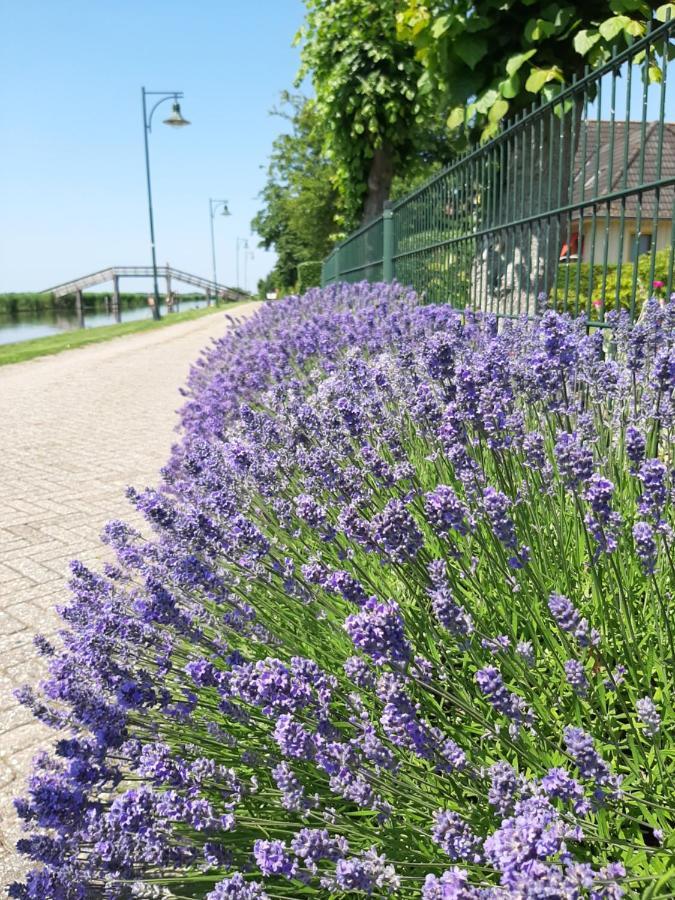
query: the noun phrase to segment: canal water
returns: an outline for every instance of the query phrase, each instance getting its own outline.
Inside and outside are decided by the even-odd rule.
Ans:
[[[76,312],[71,309],[48,309],[37,311],[21,311],[13,313],[0,312],[0,344],[5,344],[49,336],[79,328]],[[111,307],[108,311],[100,302],[96,306],[87,304],[85,299],[84,306],[84,320],[85,328],[93,328],[116,323]],[[120,319],[123,323],[152,317],[152,312],[145,301],[134,305],[123,305]],[[206,306],[206,299],[189,299],[181,300],[177,296],[173,311],[184,311]],[[167,315],[165,306],[162,302],[159,309],[163,315]]]

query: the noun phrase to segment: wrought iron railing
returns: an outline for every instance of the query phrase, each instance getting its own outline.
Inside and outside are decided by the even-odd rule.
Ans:
[[[335,247],[323,265],[322,282],[394,279],[411,285],[430,302],[447,302],[508,316],[532,314],[543,299],[558,309],[584,314],[596,324],[603,324],[607,310],[622,305],[635,318],[647,295],[668,296],[673,289],[675,230],[675,120],[675,78],[666,61],[675,25],[669,19],[600,67],[574,80],[550,101],[532,107],[505,127],[496,138],[468,152],[413,193],[387,206],[383,215],[360,228]]]

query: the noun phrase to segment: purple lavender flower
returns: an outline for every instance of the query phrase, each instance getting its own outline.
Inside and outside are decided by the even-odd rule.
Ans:
[[[476,672],[475,678],[481,691],[495,710],[508,717],[516,728],[522,724],[529,726],[533,725],[534,717],[532,711],[522,698],[507,690],[500,672],[495,666],[488,666]]]
[[[642,724],[645,734],[649,737],[653,737],[660,731],[661,725],[661,717],[652,699],[648,697],[640,698],[636,703],[636,709],[638,717]]]
[[[566,679],[568,683],[572,688],[575,694],[583,698],[587,695],[589,686],[583,665],[577,659],[570,659],[565,662],[564,667]]]
[[[519,797],[523,788],[523,782],[511,765],[503,761],[492,765],[488,771],[491,780],[488,795],[488,802],[503,816],[510,814],[513,810],[515,803]]]
[[[259,839],[254,842],[253,854],[257,865],[264,877],[279,875],[290,879],[295,874],[296,866],[284,841],[276,840],[265,840]]]
[[[471,519],[467,507],[461,502],[452,488],[447,485],[441,485],[424,495],[424,504],[427,517],[431,525],[442,535],[446,535],[452,529],[462,535],[466,534],[471,524]]]
[[[583,787],[563,769],[558,767],[549,769],[541,781],[541,786],[546,795],[551,799],[559,799],[572,805],[574,812],[581,816],[587,815],[591,807],[590,801],[586,799]]]
[[[234,875],[225,879],[217,884],[213,891],[209,892],[206,896],[206,900],[269,900],[269,896],[265,892],[262,885],[258,882],[245,880],[244,876],[240,873],[235,873]]]
[[[468,880],[468,873],[464,870],[457,867],[453,867],[442,874],[440,877],[432,874],[426,876],[422,892],[422,900],[477,900],[482,895],[480,890],[471,886]]]
[[[456,812],[440,810],[434,814],[434,825],[432,833],[432,840],[454,861],[479,862],[483,859],[480,850],[482,843],[482,839],[474,833],[468,824]]]
[[[646,443],[644,436],[638,429],[633,426],[628,426],[626,430],[625,440],[626,454],[631,464],[631,471],[636,472],[644,458]]]
[[[382,511],[375,516],[371,522],[371,531],[373,540],[393,561],[401,563],[414,559],[423,545],[423,537],[415,521],[404,505],[402,501],[394,499],[389,501]]]
[[[614,789],[618,787],[619,780],[616,776],[612,776],[608,765],[595,748],[592,737],[578,727],[568,726],[564,729],[563,736],[567,751],[575,762],[582,778],[593,781],[597,784],[603,786],[608,785]]]
[[[639,511],[643,515],[651,518],[657,522],[661,520],[663,510],[667,497],[666,479],[667,471],[665,464],[657,459],[651,458],[643,461],[640,467],[638,476],[643,485],[643,492],[638,504]]]
[[[308,494],[300,494],[295,501],[296,512],[299,518],[312,527],[318,528],[326,521],[327,513],[326,509]]]
[[[373,689],[375,682],[375,675],[373,670],[362,657],[352,656],[347,659],[343,666],[346,676],[351,680],[359,687],[366,690]]]
[[[657,555],[657,545],[654,536],[654,531],[651,525],[643,520],[635,524],[632,531],[637,555],[640,561],[643,571],[646,575],[650,575],[654,573],[656,565]]]
[[[536,662],[533,646],[531,641],[519,641],[516,647],[516,652],[521,659],[530,667],[534,667]]]
[[[594,630],[590,630],[587,620],[581,617],[571,601],[563,595],[554,593],[550,595],[548,603],[549,609],[556,623],[561,630],[575,639],[581,647],[594,646],[599,642],[599,634]]]
[[[315,875],[318,870],[317,864],[322,860],[336,861],[341,857],[345,856],[349,851],[348,843],[344,837],[331,837],[326,829],[301,828],[295,835],[291,843],[291,849],[298,859]]]
[[[278,788],[282,793],[281,801],[284,809],[297,812],[304,813],[309,809],[310,805],[305,796],[304,788],[290,766],[287,762],[280,762],[272,771],[272,775]]]
[[[348,616],[345,622],[345,628],[356,648],[361,650],[373,659],[376,665],[382,665],[387,662],[403,662],[409,659],[411,654],[410,647],[405,637],[404,624],[398,606],[394,601],[380,602],[372,596],[365,604],[361,612]]]
[[[570,489],[576,489],[590,478],[593,472],[593,459],[591,451],[580,443],[576,434],[561,433],[555,445],[554,454],[558,468],[563,481]]]
[[[273,734],[273,736],[283,755],[288,757],[305,760],[309,760],[313,757],[315,750],[314,736],[300,723],[295,721],[290,714],[281,714],[278,719]]]
[[[515,549],[517,545],[515,528],[509,514],[512,504],[506,495],[492,487],[487,487],[483,494],[483,505],[489,522],[498,540],[508,549]]]
[[[521,875],[526,874],[535,862],[557,857],[565,858],[568,840],[577,841],[582,839],[581,829],[566,824],[546,797],[532,797],[518,801],[513,816],[503,820],[499,828],[484,841],[485,858],[501,873],[502,886],[513,888],[518,887]]]
[[[401,879],[397,876],[394,866],[388,863],[384,855],[378,855],[376,848],[373,847],[357,856],[347,857],[338,860],[334,877],[326,876],[321,882],[322,886],[332,892],[337,888],[343,891],[351,892],[356,891],[371,894],[377,890],[390,895],[399,889]]]

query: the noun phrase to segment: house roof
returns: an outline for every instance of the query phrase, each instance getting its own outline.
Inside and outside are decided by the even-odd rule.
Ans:
[[[662,140],[658,122],[646,122],[644,128],[644,156],[642,178],[641,174],[642,122],[599,121],[583,123],[576,152],[574,186],[570,203],[577,203],[584,199],[591,199],[668,178],[675,179],[675,123],[664,123]],[[625,199],[624,218],[636,218],[639,202],[641,206],[643,223],[653,218],[657,207],[657,190],[651,189],[640,194],[631,193]],[[658,219],[671,219],[674,213],[675,185],[671,184],[658,191]],[[621,217],[623,203],[620,199],[609,202],[610,217]],[[607,208],[606,202],[597,206],[598,214],[604,216]],[[584,217],[589,217],[590,209],[585,208]],[[573,217],[579,218],[578,211]]]

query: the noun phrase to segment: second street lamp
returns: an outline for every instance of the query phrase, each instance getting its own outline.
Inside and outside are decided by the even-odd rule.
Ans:
[[[191,123],[182,116],[179,99],[183,97],[183,92],[172,91],[170,92],[148,91],[142,86],[142,103],[147,189],[152,258],[154,304],[151,310],[155,319],[160,319],[159,296],[152,198],[150,169],[148,136],[151,131],[153,114],[159,105],[168,100],[173,99],[172,111],[168,118],[164,120],[164,124],[174,127],[182,127]],[[148,113],[146,100],[147,96],[156,96],[160,98],[154,104]]]
[[[216,306],[218,303],[216,261],[214,229],[214,218],[219,208],[222,208],[222,216],[229,216],[228,201],[224,200],[216,200],[209,198],[210,225],[211,243],[213,277],[214,289],[216,293]]]
[[[239,257],[240,249],[242,246],[244,250],[248,250],[248,240],[245,238],[236,237],[236,275],[237,289],[240,290],[239,263]]]

